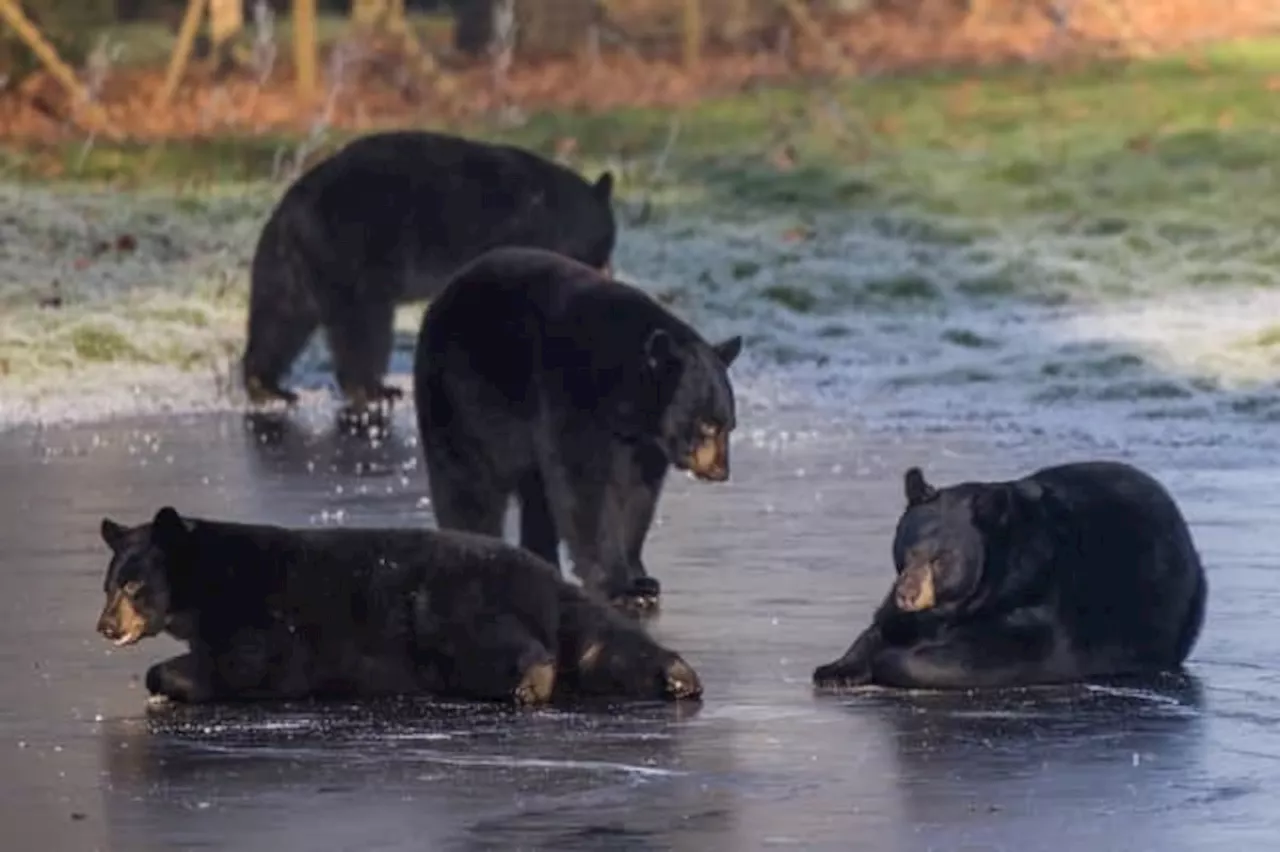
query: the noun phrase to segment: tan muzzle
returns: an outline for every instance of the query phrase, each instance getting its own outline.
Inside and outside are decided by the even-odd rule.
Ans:
[[[110,595],[97,623],[97,632],[117,646],[122,647],[134,644],[146,636],[147,621],[137,610],[128,596],[118,589]]]
[[[899,610],[905,612],[917,612],[931,609],[937,604],[932,561],[912,565],[905,569],[895,582],[895,602]]]
[[[690,453],[686,462],[687,469],[698,479],[713,482],[723,482],[730,477],[728,432],[708,426],[701,426],[699,440]]]

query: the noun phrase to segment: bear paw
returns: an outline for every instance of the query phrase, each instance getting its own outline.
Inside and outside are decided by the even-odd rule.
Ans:
[[[664,672],[665,688],[666,697],[676,700],[683,700],[699,698],[702,694],[702,686],[698,676],[691,666],[681,659],[676,659],[667,666]]]
[[[525,707],[542,705],[550,701],[555,683],[556,674],[555,665],[551,662],[541,662],[528,667],[521,681],[513,692],[513,701],[518,706]]]
[[[655,615],[659,607],[661,588],[660,584],[655,578],[644,576],[635,579],[627,589],[610,597],[611,605],[624,613],[638,618]]]
[[[834,689],[864,686],[871,682],[871,673],[869,667],[862,671],[855,670],[841,661],[818,666],[813,672],[812,679],[814,685],[821,688]]]

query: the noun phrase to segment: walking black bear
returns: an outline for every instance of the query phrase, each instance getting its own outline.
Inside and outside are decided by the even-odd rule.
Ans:
[[[241,365],[246,391],[256,404],[278,398],[293,403],[297,396],[279,383],[318,326],[325,327],[339,386],[354,407],[396,398],[400,390],[383,384],[391,352],[395,305],[432,297],[458,268],[491,247],[513,244],[541,247],[573,257],[595,268],[607,268],[617,235],[611,204],[613,176],[606,171],[593,185],[574,172],[522,149],[435,133],[402,131],[373,134],[360,138],[303,174],[290,186],[264,226],[252,260],[248,337]]]
[[[577,261],[538,249],[504,248],[489,252],[459,272],[425,313],[415,356],[415,393],[419,426],[435,516],[440,526],[499,536],[510,497],[521,501],[521,545],[557,565],[559,540],[567,541],[574,569],[588,590],[628,610],[655,607],[661,588],[642,563],[641,552],[668,468],[673,464],[708,482],[729,478],[729,437],[736,425],[734,394],[727,372],[742,348],[738,336],[713,346],[641,290],[609,278]]]

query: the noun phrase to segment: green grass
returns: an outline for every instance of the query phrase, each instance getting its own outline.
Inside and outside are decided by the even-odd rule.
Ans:
[[[931,74],[835,84],[823,89],[781,86],[707,101],[686,109],[621,109],[595,114],[560,112],[538,114],[514,131],[476,125],[446,128],[518,143],[549,153],[558,138],[575,137],[582,156],[577,165],[590,174],[619,161],[630,164],[622,181],[623,194],[643,189],[668,206],[716,210],[730,218],[765,209],[909,209],[968,218],[1019,216],[1086,217],[1075,224],[1082,234],[1124,239],[1132,221],[1172,211],[1210,223],[1220,219],[1280,219],[1273,207],[1280,159],[1272,77],[1280,78],[1280,41],[1256,41],[1213,48],[1193,64],[1183,56],[1072,71],[1012,70],[964,77]],[[266,180],[282,153],[292,153],[295,139],[260,137],[215,139],[159,145],[68,145],[62,152],[66,180],[201,184]],[[40,174],[29,153],[11,150],[0,158],[0,178]],[[796,152],[796,165],[788,171],[774,165],[770,153],[783,140]],[[675,120],[679,133],[661,176],[651,171]],[[327,136],[325,151],[347,138],[337,131]]]

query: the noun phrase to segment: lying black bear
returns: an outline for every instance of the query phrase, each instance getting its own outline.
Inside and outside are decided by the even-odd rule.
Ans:
[[[186,518],[166,506],[147,524],[129,528],[104,518],[100,533],[113,552],[105,583],[106,602],[96,630],[121,647],[164,632],[188,643],[190,652],[151,667],[145,679],[148,692],[180,702],[433,695],[542,704],[557,697],[696,698],[702,693],[697,675],[680,656],[658,645],[635,622],[594,601],[535,556],[503,542],[463,533],[404,529],[291,529]]]
[[[360,138],[300,176],[285,193],[262,230],[252,262],[248,338],[241,365],[245,387],[255,404],[275,398],[293,402],[297,396],[279,384],[318,325],[325,327],[340,389],[356,407],[399,396],[399,390],[383,384],[392,346],[395,305],[432,297],[458,268],[491,247],[513,244],[537,246],[563,253],[600,269],[608,266],[617,231],[611,207],[613,176],[606,171],[593,185],[574,172],[525,150],[435,133],[402,131],[377,133]]]
[[[587,589],[626,608],[655,606],[660,588],[641,562],[641,551],[670,464],[711,482],[729,478],[729,435],[736,426],[734,397],[727,370],[742,349],[739,336],[712,346],[648,295],[571,259],[538,249],[500,248],[486,254],[461,270],[426,311],[417,345],[414,374],[417,415],[435,515],[440,526],[501,537],[508,500],[516,495],[521,505],[521,545],[557,565],[559,540],[566,540],[576,572]]]
[[[935,490],[915,467],[904,475],[907,507],[898,524],[892,551],[899,578],[867,628],[839,660],[815,669],[814,682],[822,686],[873,684],[906,688],[976,688],[1060,683],[1101,677],[1142,675],[1179,669],[1198,639],[1205,611],[1208,584],[1186,523],[1169,493],[1149,475],[1123,463],[1093,462],[1049,467],[1017,481],[960,484]]]

